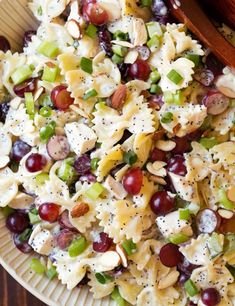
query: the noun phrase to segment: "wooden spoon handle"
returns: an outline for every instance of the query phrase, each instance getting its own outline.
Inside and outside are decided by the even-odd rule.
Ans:
[[[178,1],[172,0],[168,0],[171,10],[172,15],[176,17],[180,21],[186,24],[189,29],[208,47],[212,50],[219,59],[226,65],[230,66],[235,67],[235,49],[217,30],[200,7],[196,0],[182,0]],[[180,1],[180,6],[175,5]]]

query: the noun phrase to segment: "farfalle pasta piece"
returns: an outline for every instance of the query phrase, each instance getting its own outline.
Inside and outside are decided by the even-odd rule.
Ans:
[[[136,0],[120,0],[120,2],[122,10],[122,14],[123,18],[125,16],[131,17],[133,16],[141,18],[147,21],[150,16],[150,11],[146,8],[139,7]]]
[[[150,134],[140,133],[142,134],[138,134],[134,137],[133,150],[136,154],[138,158],[138,164],[141,168],[144,165],[148,158],[150,151],[152,147],[152,135]]]
[[[137,284],[133,278],[133,276],[128,272],[124,272],[123,274],[119,276],[116,280],[116,283],[118,286],[119,291],[122,297],[129,303],[133,305],[137,304],[136,303],[137,297],[140,292],[143,288],[143,287]]]
[[[99,282],[97,280],[94,273],[90,272],[88,275],[89,280],[88,284],[90,287],[89,291],[93,293],[93,298],[96,299],[100,299],[107,296],[111,294],[115,286],[115,283],[113,282],[108,282],[104,284],[102,284]]]
[[[11,151],[12,145],[12,141],[10,135],[6,132],[4,128],[0,128],[0,168],[4,168],[8,163],[10,160],[9,155]]]
[[[235,115],[234,117],[235,111],[235,107],[229,107],[228,109],[221,114],[212,117],[212,121],[211,126],[218,132],[222,135],[226,135],[234,125],[234,121]]]
[[[59,65],[61,72],[61,74],[65,75],[68,71],[75,70],[79,67],[80,61],[80,57],[76,55],[72,52],[69,53],[65,52],[67,53],[60,54],[57,59],[58,59]]]
[[[110,22],[117,20],[121,17],[121,8],[120,1],[118,0],[97,0],[97,3],[107,12],[109,17],[109,21],[112,21]]]
[[[229,173],[234,175],[235,173],[235,142],[229,141],[217,145],[210,149],[210,152],[213,156],[213,160],[216,161],[217,161],[222,164],[225,170],[229,171]]]
[[[133,200],[134,204],[136,207],[144,209],[145,208],[149,205],[150,200],[152,196],[156,191],[156,187],[155,187],[153,182],[149,180],[148,180],[146,176],[144,176],[143,179],[142,186],[140,192],[136,195],[133,196]]]
[[[185,164],[187,169],[186,180],[193,181],[200,181],[207,177],[210,172],[210,165],[212,162],[212,158],[211,154],[199,143],[197,142],[193,142],[191,143],[192,147],[192,151],[188,153],[184,154],[185,160]]]
[[[14,199],[17,194],[18,190],[18,185],[19,183],[16,177],[9,167],[7,167],[2,170],[0,170],[0,207],[4,207],[7,205]]]
[[[137,80],[132,80],[126,83],[127,91],[127,100],[129,100],[134,99],[134,98],[139,96],[140,95],[142,91],[149,89],[150,87],[149,83],[146,82],[141,80],[135,79]]]

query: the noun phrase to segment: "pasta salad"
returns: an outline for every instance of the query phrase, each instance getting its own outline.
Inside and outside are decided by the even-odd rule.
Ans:
[[[57,277],[70,290],[78,286],[88,285],[96,300],[110,295],[119,306],[176,305],[235,306],[235,70],[225,67],[189,33],[185,25],[174,20],[163,0],[31,0],[27,4],[39,22],[38,30],[28,29],[24,34],[22,52],[13,53],[6,38],[0,35],[0,206],[16,247],[24,253],[34,252],[35,256],[30,263],[31,269],[52,279]],[[224,25],[219,29],[233,43],[234,32]]]

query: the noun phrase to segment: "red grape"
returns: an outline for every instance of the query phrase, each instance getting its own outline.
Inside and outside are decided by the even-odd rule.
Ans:
[[[173,154],[182,154],[186,152],[189,152],[191,149],[191,145],[187,137],[187,134],[186,136],[179,138],[181,137],[176,137],[172,138],[172,142],[173,140],[176,144],[175,148],[170,152]]]
[[[102,253],[108,251],[108,250],[111,246],[113,242],[114,241],[110,238],[109,237],[107,233],[101,232],[99,235],[99,236],[98,240],[93,242],[93,249],[94,251]]]
[[[22,98],[24,98],[24,94],[27,92],[34,92],[37,86],[37,78],[31,78],[17,85],[15,85],[13,89],[16,95]]]
[[[14,213],[8,216],[6,220],[6,226],[12,233],[16,233],[19,234],[23,232],[29,225],[29,220],[26,214],[25,214],[21,212],[14,212]]]
[[[150,158],[152,162],[157,161],[163,161],[165,162],[167,158],[166,157],[166,152],[163,151],[159,149],[155,148],[154,148],[152,152],[150,154]]]
[[[182,255],[182,260],[179,262],[177,266],[179,271],[183,273],[188,276],[190,276],[192,274],[193,270],[199,267],[199,266],[192,264],[183,256]]]
[[[162,263],[164,265],[168,267],[173,267],[177,266],[180,262],[182,257],[182,255],[179,251],[179,247],[177,245],[170,243],[168,243],[162,247],[159,254],[160,260]]]
[[[39,171],[43,169],[47,163],[47,162],[46,158],[42,155],[38,153],[32,153],[27,159],[25,164],[28,171],[31,172],[35,172]]]
[[[136,50],[139,54],[139,58],[144,61],[148,60],[149,56],[150,58],[151,53],[150,49],[148,47],[144,46],[139,46],[135,48]]]
[[[208,69],[202,68],[197,70],[196,69],[194,76],[193,76],[195,80],[196,80],[204,86],[208,87],[209,86],[213,83],[214,79],[214,75],[212,71]]]
[[[58,246],[61,250],[63,250],[67,249],[75,237],[75,232],[72,231],[68,229],[62,229],[56,236],[56,242]]]
[[[51,223],[56,222],[58,219],[60,210],[60,206],[56,204],[52,203],[44,203],[40,205],[38,210],[40,218],[45,221],[47,221]]]
[[[122,80],[126,80],[129,74],[129,72],[130,64],[122,63],[117,65],[121,74]]]
[[[175,205],[175,199],[169,196],[167,192],[168,191],[157,191],[152,197],[150,201],[151,210],[157,215],[163,215],[168,213],[174,209]]]
[[[73,230],[75,230],[74,226],[71,223],[69,219],[69,214],[68,210],[65,210],[59,215],[58,220],[59,225],[60,223],[61,228],[65,228]]]
[[[27,47],[30,42],[32,41],[32,36],[36,35],[36,31],[32,30],[28,30],[30,31],[26,31],[24,34],[23,41],[23,47]]]
[[[9,103],[1,103],[0,106],[0,122],[5,123],[6,117],[9,110]]]
[[[9,42],[5,37],[0,35],[0,50],[4,52],[6,52],[11,49],[10,43]]]
[[[83,7],[83,15],[86,20],[97,26],[100,26],[107,23],[108,21],[108,14],[99,4],[89,2],[91,3],[85,3]]]
[[[185,160],[183,156],[181,155],[175,155],[175,156],[169,159],[167,163],[167,169],[169,172],[173,172],[173,173],[181,176],[185,176],[187,174],[187,170],[185,164]]]
[[[12,147],[11,154],[11,159],[12,159],[16,162],[20,162],[20,161],[24,156],[30,152],[31,148],[31,146],[30,146],[26,143],[21,140],[16,140],[13,145]]]
[[[112,45],[111,41],[112,39],[111,35],[106,26],[101,26],[98,31],[98,35],[100,47],[103,49],[108,57],[112,57],[113,53],[112,49]]]
[[[74,163],[74,167],[77,172],[79,175],[83,175],[89,173],[91,169],[90,158],[88,155],[85,154],[81,156],[76,159]]]
[[[152,12],[155,18],[157,18],[157,20],[161,19],[163,17],[168,17],[169,12],[167,7],[164,1],[162,0],[153,0],[152,3],[152,7],[151,5]]]
[[[50,157],[56,161],[65,159],[69,154],[70,152],[70,147],[68,142],[67,137],[66,137],[62,135],[53,135],[49,140],[47,144],[47,151]]]
[[[229,104],[229,98],[224,95],[218,91],[216,90],[212,90],[207,93],[207,94],[203,99],[203,103],[207,108],[207,110],[208,114],[215,115],[221,114],[222,113],[228,108]]]
[[[129,75],[132,79],[139,79],[145,81],[147,80],[151,71],[151,70],[147,62],[140,59],[137,59],[131,66],[130,64]]]
[[[194,132],[190,133],[185,136],[189,141],[196,141],[200,139],[203,133],[204,132],[200,129],[195,130]]]
[[[79,177],[79,181],[86,182],[84,181],[91,182],[96,182],[96,177],[95,175],[91,173],[87,173],[87,174],[82,175]]]
[[[215,306],[219,304],[221,300],[221,298],[220,294],[217,289],[213,288],[209,288],[204,290],[203,290],[201,294],[201,298],[203,303],[207,306]]]
[[[140,168],[130,168],[125,174],[122,181],[124,189],[130,194],[133,195],[135,195],[139,193],[141,189],[143,180],[143,176],[142,172]]]
[[[15,245],[21,252],[26,254],[31,252],[33,251],[32,247],[28,244],[28,241],[23,241],[23,243],[20,239],[20,235],[18,234],[14,234],[13,236],[13,240]]]
[[[202,233],[211,233],[215,231],[215,230],[219,228],[221,222],[221,218],[218,213],[210,209],[203,209],[198,212],[196,219],[197,226],[199,231]]]
[[[71,96],[70,92],[67,91],[67,86],[63,85],[58,85],[52,90],[51,95],[51,99],[55,107],[60,110],[66,110],[68,109],[70,105],[74,103],[74,99]]]
[[[215,76],[216,77],[222,74],[223,73],[222,71],[224,67],[224,65],[217,59],[213,53],[210,53],[206,58],[206,64],[207,68],[211,70]]]

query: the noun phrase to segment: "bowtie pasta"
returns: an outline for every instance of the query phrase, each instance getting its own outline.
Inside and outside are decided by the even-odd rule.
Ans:
[[[119,305],[156,306],[191,305],[212,306],[235,305],[235,99],[235,73],[233,68],[225,67],[189,32],[184,24],[170,23],[170,13],[163,0],[95,0],[31,0],[27,3],[39,23],[37,30],[25,29],[23,50],[16,53],[12,52],[6,38],[0,37],[0,207],[6,218],[6,226],[12,233],[16,247],[25,253],[34,252],[36,257],[31,261],[31,269],[52,279],[57,277],[70,290],[77,286],[88,285],[95,300],[110,296]],[[233,31],[224,25],[220,29],[234,44]]]

